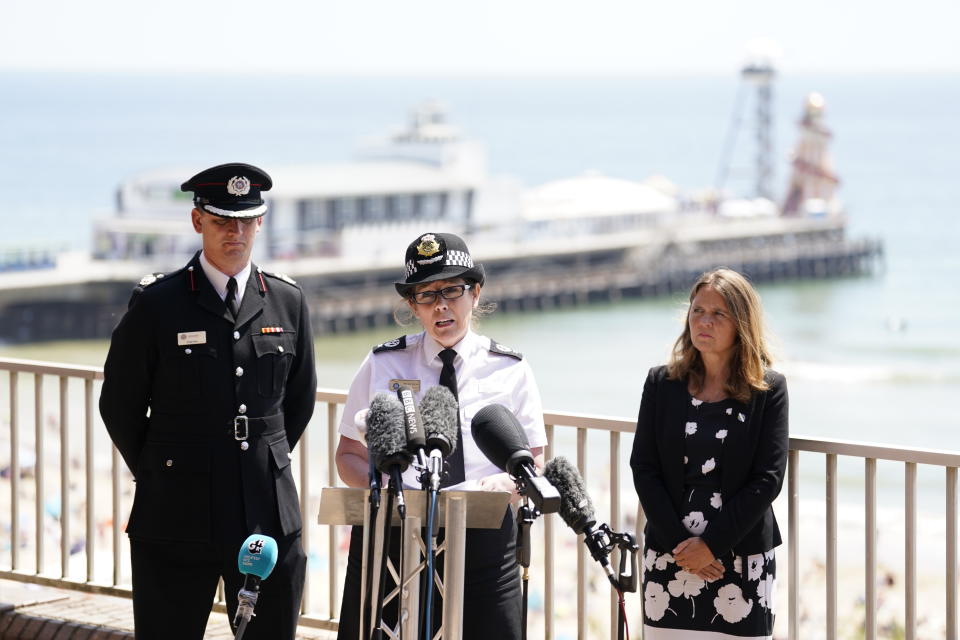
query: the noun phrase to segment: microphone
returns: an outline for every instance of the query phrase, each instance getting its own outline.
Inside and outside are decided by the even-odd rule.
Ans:
[[[252,616],[258,597],[260,589],[260,583],[270,575],[276,564],[278,552],[276,542],[272,537],[261,534],[253,534],[246,539],[240,549],[237,560],[239,572],[244,576],[244,584],[238,594],[238,607],[233,624],[238,626],[237,638],[242,637],[243,631]]]
[[[610,565],[608,558],[608,551],[603,543],[601,531],[595,531],[596,519],[593,504],[586,490],[584,481],[577,468],[563,456],[556,456],[545,465],[543,474],[559,492],[561,498],[559,512],[562,519],[577,534],[584,534],[584,541],[593,558],[601,564],[609,579],[615,587],[619,588],[619,583]]]
[[[403,407],[403,423],[406,436],[406,445],[409,452],[415,455],[421,455],[426,445],[424,430],[420,409],[416,405],[413,389],[405,385],[400,385],[396,392],[397,396]]]
[[[425,447],[428,452],[428,466],[431,476],[431,488],[438,489],[443,466],[443,459],[449,456],[456,448],[459,425],[458,419],[459,405],[451,391],[446,386],[433,386],[425,392],[420,405],[423,427],[426,432]]]
[[[396,491],[398,512],[401,518],[405,518],[406,511],[401,476],[408,466],[412,457],[406,449],[406,436],[404,428],[404,407],[397,398],[386,392],[380,392],[374,398],[366,418],[367,428],[368,455],[375,466],[380,472],[389,474]]]
[[[474,439],[485,456],[498,467],[506,471],[515,478],[519,492],[532,500],[536,508],[542,513],[556,513],[560,507],[560,495],[547,479],[537,475],[532,454],[525,434],[518,420],[509,409],[499,404],[491,404],[478,411],[471,423],[471,431]]]

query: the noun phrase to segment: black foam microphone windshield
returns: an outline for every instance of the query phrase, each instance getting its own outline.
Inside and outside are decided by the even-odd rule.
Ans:
[[[471,422],[471,433],[478,446],[488,459],[498,467],[506,471],[516,479],[519,492],[529,498],[537,509],[543,513],[556,512],[560,506],[560,495],[547,479],[537,475],[533,456],[529,449],[528,440],[518,420],[510,410],[500,404],[492,404],[479,410]]]
[[[402,489],[401,473],[406,470],[411,460],[411,455],[406,448],[406,436],[404,428],[404,408],[398,399],[389,393],[381,392],[376,395],[366,416],[368,453],[379,471],[389,474],[397,493],[398,512],[405,517],[405,505]]]
[[[425,392],[420,404],[420,411],[426,436],[426,449],[432,452],[438,450],[440,457],[447,457],[457,447],[457,433],[459,426],[457,418],[459,409],[458,401],[446,386],[433,386]]]
[[[563,456],[558,456],[547,462],[542,473],[560,493],[561,499],[559,514],[566,524],[579,535],[596,524],[596,519],[592,501],[586,491],[583,479],[577,468]]]
[[[609,563],[608,556],[609,552],[604,545],[602,532],[593,530],[596,520],[592,502],[586,491],[584,480],[576,467],[562,456],[557,456],[545,464],[543,474],[560,493],[561,499],[559,512],[563,521],[578,534],[584,534],[584,542],[594,559],[601,564],[612,584],[619,589],[617,579]]]

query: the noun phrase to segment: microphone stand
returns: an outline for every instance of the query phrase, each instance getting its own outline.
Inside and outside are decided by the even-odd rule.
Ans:
[[[629,631],[627,627],[624,597],[624,592],[636,592],[638,587],[638,567],[637,554],[639,547],[634,536],[628,533],[619,533],[612,530],[607,524],[603,523],[590,536],[586,536],[584,540],[592,555],[597,561],[606,566],[605,561],[614,548],[618,548],[620,552],[620,559],[618,575],[613,577],[612,572],[608,570],[608,578],[618,595],[618,640],[624,640],[624,633],[629,638]]]
[[[383,530],[383,545],[381,552],[380,572],[378,578],[379,586],[377,603],[374,612],[374,621],[370,636],[371,640],[380,640],[385,637],[382,628],[383,607],[385,594],[387,567],[389,559],[390,542],[392,530],[392,524],[391,519],[395,494],[394,488],[391,479],[390,490],[388,494],[386,507],[388,516],[384,519]]]
[[[526,640],[527,636],[529,574],[528,570],[531,562],[531,551],[530,528],[534,521],[541,513],[535,506],[531,506],[531,500],[525,494],[523,500],[518,509],[517,519],[516,557],[519,565],[523,568],[522,577],[522,639]]]
[[[421,623],[420,632],[424,640],[431,640],[433,633],[433,605],[435,590],[434,570],[436,555],[436,548],[435,543],[438,532],[438,522],[436,517],[439,489],[441,483],[443,463],[440,457],[432,455],[427,458],[420,457],[424,468],[420,478],[422,488],[427,492],[427,512],[426,525],[423,531],[423,535],[426,569],[421,575]]]
[[[374,464],[372,458],[369,458],[369,483],[370,491],[368,503],[369,523],[371,529],[368,533],[366,574],[364,594],[364,607],[361,613],[360,628],[360,637],[365,639],[369,637],[366,627],[370,618],[372,592],[373,564],[372,558],[375,551],[375,537],[373,531],[379,511],[381,495],[381,477]]]

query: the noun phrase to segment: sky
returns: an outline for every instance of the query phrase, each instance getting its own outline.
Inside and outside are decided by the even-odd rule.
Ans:
[[[458,0],[150,0],[3,0],[0,15],[0,70],[218,72],[243,74],[252,72],[311,73],[339,75],[524,74],[635,74],[727,73],[744,61],[747,42],[760,37],[775,40],[782,51],[777,67],[787,72],[960,72],[960,40],[956,36],[960,6],[955,0],[809,0],[803,1],[739,0],[485,0],[466,3]]]

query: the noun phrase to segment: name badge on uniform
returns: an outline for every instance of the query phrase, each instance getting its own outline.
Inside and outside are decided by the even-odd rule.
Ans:
[[[420,380],[391,379],[388,384],[389,390],[394,392],[398,390],[400,386],[406,386],[416,393],[420,391],[421,384]]]
[[[206,331],[196,331],[192,332],[182,332],[177,334],[177,342],[178,346],[202,344],[206,344]]]

